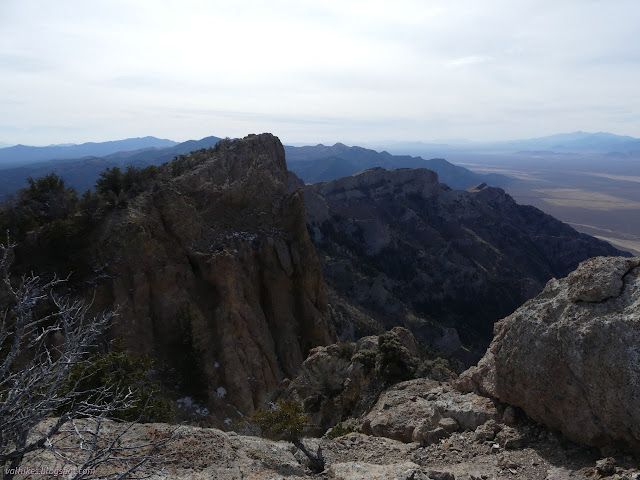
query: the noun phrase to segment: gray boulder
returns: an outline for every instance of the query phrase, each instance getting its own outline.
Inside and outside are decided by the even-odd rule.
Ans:
[[[479,391],[523,409],[531,418],[561,432],[575,442],[597,447],[610,446],[625,447],[640,452],[640,267],[640,258],[596,257],[581,263],[577,269],[564,279],[549,281],[542,293],[496,324],[494,340],[479,364],[463,373],[456,386],[463,391]]]
[[[455,424],[459,430],[474,430],[489,420],[499,420],[499,413],[490,399],[472,393],[463,394],[450,388],[447,384],[441,385],[435,381],[427,379],[416,379],[397,384],[382,393],[374,407],[364,418],[362,428],[365,433],[409,443],[413,441],[428,445],[444,437],[435,438],[444,433],[444,436],[449,436],[448,430],[441,425],[442,419],[452,419],[443,421],[453,432]]]

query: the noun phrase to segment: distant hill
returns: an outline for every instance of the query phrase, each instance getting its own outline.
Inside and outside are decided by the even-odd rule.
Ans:
[[[591,133],[579,131],[571,133],[559,134],[550,136],[523,140],[519,140],[497,143],[496,145],[509,148],[512,147],[518,150],[550,150],[578,152],[598,152],[602,153],[615,152],[635,152],[640,153],[640,139],[628,136],[621,136],[605,132]]]
[[[322,145],[298,147],[285,146],[289,169],[307,183],[313,183],[333,180],[354,174],[370,168],[381,167],[388,169],[403,168],[426,168],[434,171],[438,174],[440,181],[455,189],[465,189],[480,183],[485,183],[495,186],[505,186],[509,181],[509,177],[497,174],[477,174],[465,168],[454,165],[441,158],[426,160],[420,157],[390,155],[387,151],[381,152],[356,146],[350,147],[340,143],[331,146]]]
[[[97,143],[91,142],[78,145],[55,145],[44,147],[36,147],[20,145],[0,149],[0,168],[23,166],[32,163],[60,159],[68,160],[89,157],[100,157],[123,151],[129,151],[152,148],[166,148],[178,145],[175,141],[148,136],[141,138],[131,138],[122,140]]]
[[[120,151],[103,157],[91,156],[79,159],[53,160],[36,164],[1,170],[0,175],[0,202],[7,196],[26,186],[27,177],[37,178],[51,173],[55,173],[64,179],[67,185],[74,188],[81,193],[93,187],[100,173],[106,169],[117,166],[123,168],[129,165],[140,167],[151,165],[158,165],[170,161],[176,156],[205,148],[213,147],[221,138],[210,136],[197,141],[191,140],[165,148],[145,148],[128,151]]]
[[[629,136],[624,136],[603,132],[593,133],[578,131],[536,138],[489,142],[473,142],[457,140],[446,143],[410,142],[391,142],[386,145],[380,145],[375,148],[386,149],[395,153],[429,156],[446,156],[450,158],[452,154],[463,155],[494,153],[504,153],[528,155],[537,154],[552,155],[572,153],[581,154],[587,153],[610,154],[626,157],[640,157],[640,139]]]

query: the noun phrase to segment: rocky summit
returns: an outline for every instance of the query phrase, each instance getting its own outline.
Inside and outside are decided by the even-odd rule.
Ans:
[[[342,179],[304,186],[308,226],[322,265],[338,334],[345,340],[402,325],[411,330],[419,341],[436,349],[456,354],[467,363],[475,363],[490,342],[493,323],[511,313],[525,301],[540,292],[549,278],[565,276],[583,260],[598,255],[620,255],[624,254],[605,242],[580,233],[534,207],[519,205],[501,189],[482,184],[467,190],[453,190],[440,182],[434,172],[424,169],[399,169],[388,171],[382,168],[376,168]],[[467,355],[461,347],[473,348],[475,355]],[[303,186],[302,182],[290,179],[291,187]]]
[[[496,324],[494,340],[478,365],[464,373],[458,382],[459,389],[476,390],[523,409],[531,418],[561,432],[572,441],[591,446],[630,449],[640,452],[640,258],[598,257],[582,262],[577,270],[561,280],[552,279],[540,295],[526,303],[511,315]]]
[[[308,235],[302,192],[286,192],[287,171],[283,147],[277,138],[268,133],[226,143],[215,151],[203,151],[191,169],[167,182],[136,197],[125,210],[114,212],[101,227],[93,247],[94,269],[98,281],[96,298],[103,308],[119,308],[121,320],[114,329],[114,336],[123,335],[127,345],[136,351],[153,354],[170,367],[169,376],[182,383],[177,388],[182,392],[191,388],[204,399],[217,425],[238,411],[246,413],[259,406],[267,393],[273,391],[284,377],[293,377],[311,347],[332,343],[335,336],[329,317],[321,269]]]

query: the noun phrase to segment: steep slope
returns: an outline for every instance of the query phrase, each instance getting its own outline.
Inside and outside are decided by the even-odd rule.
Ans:
[[[283,378],[293,376],[310,348],[332,342],[335,336],[329,320],[322,273],[305,225],[305,209],[301,192],[286,193],[287,171],[282,144],[270,133],[226,143],[213,153],[202,152],[200,163],[180,176],[138,196],[125,211],[115,212],[100,228],[92,248],[96,274],[98,306],[108,308],[120,307],[120,321],[112,334],[125,336],[126,344],[140,352],[153,353],[170,367],[169,373],[185,388],[202,397],[219,422],[238,410],[244,414],[259,405],[267,393],[275,389]]]
[[[298,147],[285,147],[290,170],[307,183],[313,183],[333,180],[357,173],[364,170],[376,167],[381,167],[389,169],[400,168],[427,168],[436,172],[442,182],[455,189],[464,189],[483,182],[496,186],[502,186],[509,182],[509,177],[497,174],[478,174],[459,166],[454,165],[441,158],[435,158],[428,160],[418,157],[392,155],[385,151],[380,152],[355,146],[349,147],[340,143],[330,146],[321,145]]]
[[[331,296],[330,302],[337,311],[339,334],[344,338],[366,334],[370,326],[359,323],[357,312],[365,312],[387,328],[397,325],[406,326],[422,341],[447,351],[455,351],[461,344],[475,348],[477,354],[482,353],[490,341],[493,323],[513,311],[525,301],[538,293],[549,278],[564,276],[582,260],[597,255],[620,255],[620,251],[601,241],[583,234],[532,207],[519,205],[501,189],[480,185],[468,190],[452,190],[439,182],[436,173],[425,169],[399,169],[391,171],[376,168],[343,179],[305,186],[309,228],[320,259]],[[355,332],[350,331],[351,310],[356,312]]]

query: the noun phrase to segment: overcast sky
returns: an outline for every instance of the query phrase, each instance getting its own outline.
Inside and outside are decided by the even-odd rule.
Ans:
[[[150,135],[181,141],[213,135],[235,137],[269,130],[286,143],[358,143],[403,140],[427,141],[452,138],[483,140],[526,138],[579,130],[609,132],[640,137],[640,0],[573,0],[323,1],[100,0],[0,0],[0,142],[36,145],[107,140]]]

